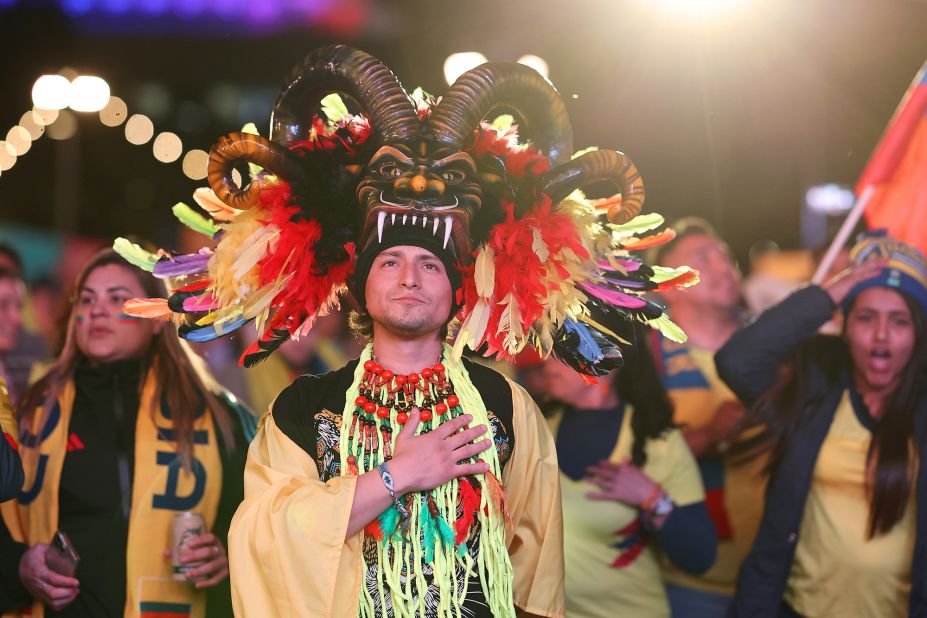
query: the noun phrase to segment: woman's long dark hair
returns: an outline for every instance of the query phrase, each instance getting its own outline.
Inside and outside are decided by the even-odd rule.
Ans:
[[[881,417],[876,423],[867,459],[867,492],[871,498],[868,528],[869,539],[887,533],[902,519],[909,500],[914,482],[914,460],[917,451],[911,447],[915,436],[914,415],[919,403],[923,401],[925,393],[923,384],[927,367],[927,356],[923,352],[925,329],[924,314],[917,303],[902,292],[903,298],[911,313],[915,334],[915,341],[911,357],[896,391],[888,397]],[[847,375],[852,380],[852,362],[849,348],[843,338],[823,337],[802,344],[816,346],[815,362],[824,369],[824,380],[819,382],[817,390],[812,390],[810,380],[810,355],[802,353],[802,346],[781,369],[778,381],[755,403],[754,410],[767,425],[763,435],[745,447],[756,446],[761,440],[771,455],[766,472],[771,472],[778,467],[797,434],[802,430],[803,421],[819,407],[828,393]]]
[[[180,340],[170,325],[166,325],[154,337],[142,361],[142,377],[139,385],[140,393],[148,371],[155,371],[160,387],[166,390],[166,399],[171,411],[173,429],[178,441],[178,450],[185,465],[190,466],[193,449],[193,424],[204,403],[212,413],[225,445],[230,448],[234,445],[231,420],[225,407],[220,404],[215,394],[220,388],[205,368],[205,364]],[[149,297],[166,297],[166,291],[159,280],[130,265],[112,249],[106,249],[97,253],[84,267],[76,281],[62,349],[58,357],[44,377],[29,388],[19,401],[17,407],[17,419],[22,425],[23,419],[37,413],[45,415],[51,408],[67,382],[73,378],[77,368],[87,361],[77,344],[76,336],[77,296],[92,271],[102,266],[113,264],[124,268],[133,275]],[[160,389],[152,397],[161,397]],[[45,419],[39,419],[42,427]]]
[[[650,337],[643,333],[641,328],[635,327],[635,341],[632,347],[625,350],[625,364],[613,379],[621,400],[633,406],[631,425],[634,436],[631,461],[635,466],[640,467],[646,463],[646,444],[648,440],[658,438],[673,427],[673,408],[662,385],[662,381],[653,354]]]

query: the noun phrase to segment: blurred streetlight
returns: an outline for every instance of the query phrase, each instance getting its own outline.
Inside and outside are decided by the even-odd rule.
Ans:
[[[86,112],[98,112],[104,108],[109,101],[110,95],[110,88],[106,81],[96,76],[82,75],[75,78],[70,84],[69,101],[69,107],[75,111]]]
[[[480,52],[462,52],[449,55],[444,63],[444,74],[448,85],[452,85],[457,79],[461,75],[467,71],[487,62],[487,58]]]
[[[530,54],[525,54],[516,61],[519,63],[535,69],[540,74],[546,78],[549,78],[549,65],[544,59],[536,55]]]
[[[33,103],[36,108],[48,110],[59,110],[68,107],[76,111],[85,112],[97,112],[103,109],[109,101],[110,95],[110,89],[106,81],[99,77],[86,75],[78,75],[71,81],[63,75],[42,75],[36,81],[32,90]]]
[[[60,75],[42,75],[36,81],[32,89],[32,96],[33,102],[36,108],[45,109],[62,109],[68,106],[70,90],[70,83],[68,79]]]
[[[670,10],[680,13],[696,17],[707,17],[719,14],[743,4],[748,0],[661,0],[661,3]]]

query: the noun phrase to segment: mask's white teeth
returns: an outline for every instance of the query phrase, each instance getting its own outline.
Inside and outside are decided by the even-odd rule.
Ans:
[[[396,214],[392,212],[391,217],[391,224],[395,225],[396,218]]]
[[[405,225],[407,220],[407,215],[403,215],[402,218],[402,224]]]
[[[385,221],[386,215],[386,211],[380,211],[378,214],[378,221],[377,225],[378,233],[378,242],[382,243],[382,239]]]
[[[436,217],[434,221],[433,228],[433,235],[436,235],[438,229],[440,224],[440,219]]]
[[[427,226],[428,219],[427,216],[423,216],[422,220],[423,222],[423,228],[426,228]]]
[[[445,226],[445,230],[443,244],[443,248],[446,249],[448,243],[451,236],[452,228],[452,215],[444,217]]]
[[[417,219],[417,215],[413,215],[412,218],[412,225],[414,226],[416,223]]]

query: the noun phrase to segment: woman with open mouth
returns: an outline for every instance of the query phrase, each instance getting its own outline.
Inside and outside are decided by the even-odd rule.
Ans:
[[[869,233],[852,249],[853,266],[822,286],[812,285],[798,291],[734,335],[715,357],[719,374],[765,425],[765,433],[749,446],[771,452],[766,509],[758,536],[740,572],[732,616],[797,616],[886,617],[927,615],[927,475],[919,464],[927,447],[927,394],[925,390],[924,317],[927,306],[925,259],[917,250],[879,233]],[[843,311],[842,336],[817,335],[818,328],[830,319],[836,307]]]

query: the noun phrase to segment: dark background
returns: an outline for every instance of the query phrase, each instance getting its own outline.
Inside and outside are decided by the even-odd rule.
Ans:
[[[754,242],[770,238],[786,248],[799,245],[799,211],[806,188],[824,182],[853,184],[911,79],[927,58],[927,1],[878,0],[743,0],[717,19],[671,11],[660,0],[476,1],[471,2],[283,0],[139,0],[1,0],[0,5],[0,139],[31,106],[31,85],[41,73],[53,73],[65,66],[104,77],[132,114],[149,108],[152,88],[162,93],[162,113],[149,113],[158,131],[175,131],[188,148],[208,149],[215,138],[252,120],[266,134],[271,105],[284,75],[313,47],[332,42],[350,43],[377,55],[392,68],[409,91],[419,84],[436,95],[445,90],[442,63],[451,52],[479,50],[492,60],[512,60],[530,52],[548,60],[551,79],[568,101],[578,148],[592,145],[623,150],[636,161],[648,187],[646,207],[672,218],[697,213],[715,224],[742,259]],[[108,239],[136,233],[170,246],[175,228],[169,208],[205,183],[185,178],[179,161],[163,165],[151,155],[151,145],[133,146],[124,139],[124,127],[104,127],[94,114],[83,114],[76,138],[63,142],[43,137],[0,178],[0,224],[17,224]]]

